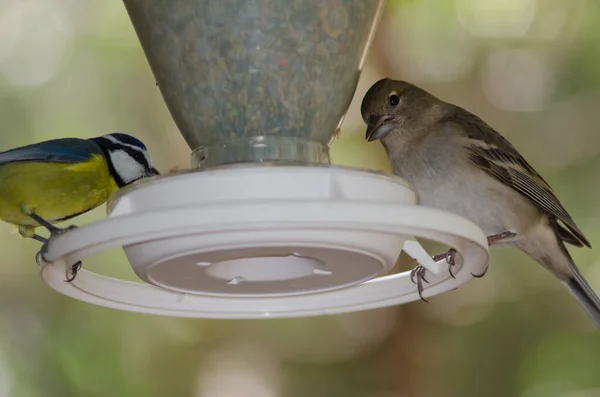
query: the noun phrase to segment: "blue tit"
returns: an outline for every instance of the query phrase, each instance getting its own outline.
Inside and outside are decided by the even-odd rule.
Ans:
[[[106,202],[113,192],[142,178],[160,174],[153,166],[147,148],[140,140],[126,134],[114,133],[90,139],[67,138],[51,140],[17,148],[0,153],[0,219],[17,226],[22,237],[32,238],[44,244],[38,255],[42,257],[47,250],[49,241],[75,226],[60,229],[52,224],[64,221],[91,210]],[[49,240],[36,234],[34,229],[41,225],[50,231]],[[72,266],[72,274],[67,281],[72,281],[81,266],[81,261]]]

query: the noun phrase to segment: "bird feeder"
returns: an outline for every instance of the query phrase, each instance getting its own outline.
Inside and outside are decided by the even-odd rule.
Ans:
[[[420,298],[408,272],[389,274],[402,249],[429,270],[424,296],[431,296],[457,287],[485,269],[488,258],[486,237],[478,227],[461,217],[417,205],[417,197],[402,179],[380,173],[330,165],[329,147],[354,95],[365,58],[386,0],[123,0],[169,111],[191,150],[191,170],[141,181],[118,192],[108,203],[108,218],[68,232],[53,241],[46,256],[52,262],[42,267],[42,279],[55,290],[82,301],[123,310],[184,317],[233,318],[291,317],[347,312],[400,304]],[[130,282],[85,271],[85,257],[121,245],[133,269],[143,282]],[[419,236],[456,248],[459,260],[451,278],[446,261],[435,262],[416,240]],[[65,272],[78,260],[84,260],[84,267],[72,283],[65,283]]]

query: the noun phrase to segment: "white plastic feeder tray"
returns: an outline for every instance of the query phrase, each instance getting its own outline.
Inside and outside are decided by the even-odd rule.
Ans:
[[[487,240],[483,232],[473,223],[455,215],[416,205],[416,196],[401,179],[373,172],[330,166],[278,166],[252,165],[166,175],[125,188],[109,204],[108,219],[83,226],[61,236],[51,244],[47,257],[52,262],[41,269],[42,278],[52,288],[70,297],[98,305],[129,311],[185,317],[232,318],[294,317],[349,312],[399,304],[419,299],[416,286],[410,279],[410,271],[386,276],[403,250],[428,269],[424,297],[432,296],[458,287],[484,271],[488,260]],[[73,283],[64,282],[66,271],[75,262],[88,256],[121,245],[134,271],[145,283],[125,281],[81,270]],[[452,279],[445,261],[435,263],[414,237],[438,241],[456,249],[459,254]]]

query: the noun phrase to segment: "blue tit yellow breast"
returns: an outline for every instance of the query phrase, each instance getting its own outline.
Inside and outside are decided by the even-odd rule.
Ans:
[[[89,160],[79,163],[25,162],[17,162],[0,165],[0,218],[6,222],[21,226],[37,226],[36,222],[24,213],[33,210],[39,216],[52,223],[86,212],[106,202],[111,194],[118,188],[110,174],[105,158],[100,155],[93,155]]]

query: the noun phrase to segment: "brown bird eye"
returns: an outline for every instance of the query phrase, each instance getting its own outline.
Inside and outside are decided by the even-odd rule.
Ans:
[[[398,95],[394,94],[389,96],[389,104],[392,106],[396,106],[398,105],[400,100]]]

